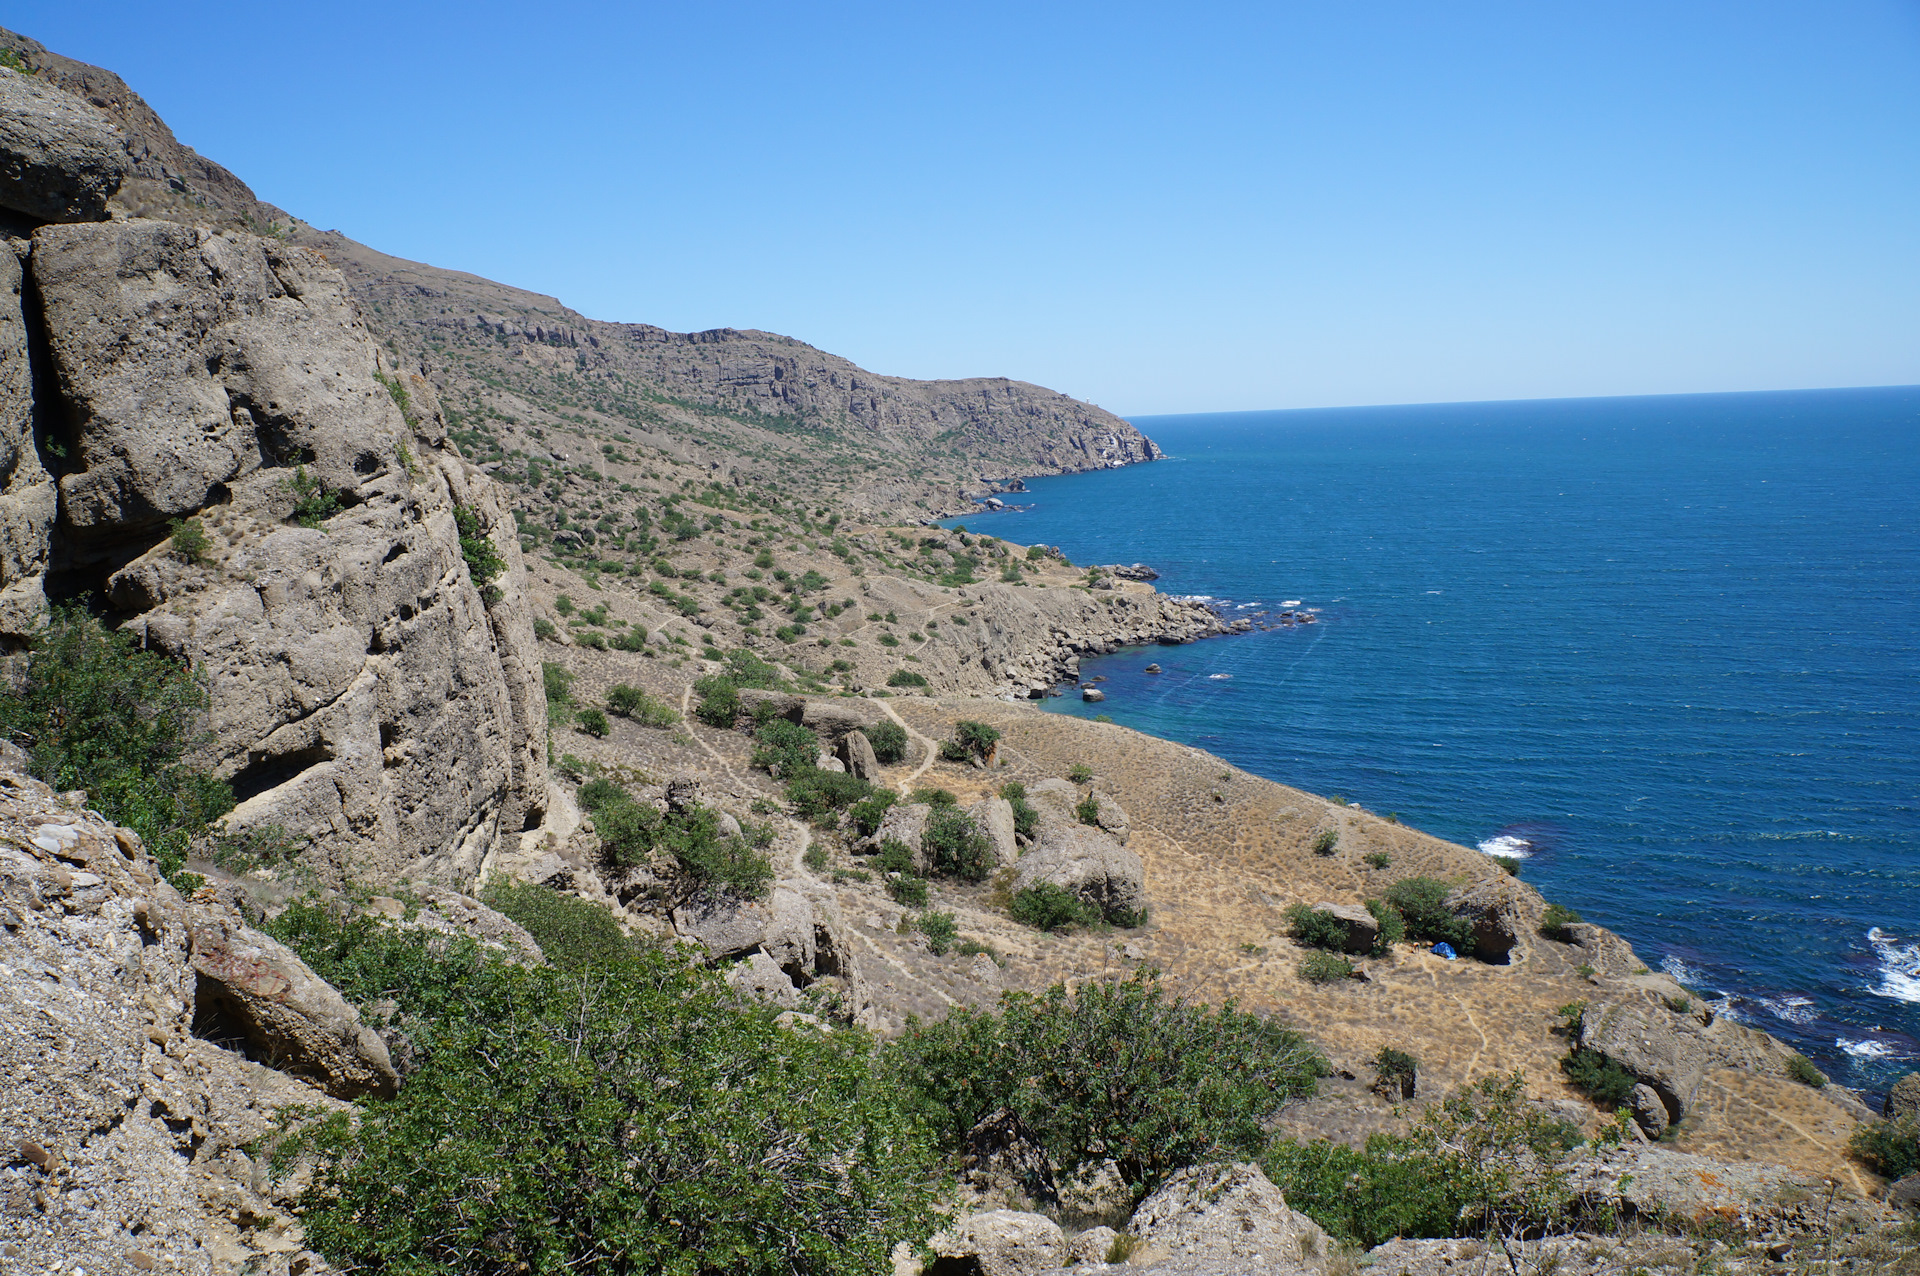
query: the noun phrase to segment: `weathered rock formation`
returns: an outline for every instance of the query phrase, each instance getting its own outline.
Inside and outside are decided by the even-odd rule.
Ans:
[[[0,71],[0,176],[0,202],[21,218],[0,264],[0,642],[19,646],[56,602],[88,600],[149,645],[186,660],[204,677],[212,697],[207,761],[236,791],[235,830],[274,824],[311,843],[313,860],[330,874],[388,881],[409,873],[467,885],[492,845],[537,820],[545,806],[544,704],[513,523],[491,482],[434,443],[440,432],[431,388],[416,380],[403,413],[338,272],[312,251],[244,233],[147,220],[91,221],[123,170],[99,158],[118,129],[96,108],[12,71]],[[462,553],[455,512],[478,522],[507,566],[495,581],[475,582]],[[193,559],[167,539],[171,521],[193,519],[210,544]],[[299,499],[308,525],[289,525]]]

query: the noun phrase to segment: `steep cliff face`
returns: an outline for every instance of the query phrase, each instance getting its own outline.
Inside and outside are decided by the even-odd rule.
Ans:
[[[0,201],[22,217],[0,265],[0,639],[18,646],[56,602],[83,601],[200,671],[211,693],[209,762],[236,788],[235,828],[276,825],[313,843],[316,862],[331,873],[385,880],[418,872],[466,884],[498,837],[516,835],[545,808],[544,706],[513,523],[489,481],[435,441],[441,429],[430,388],[387,381],[339,273],[317,254],[273,239],[158,220],[42,221],[50,203],[0,187]],[[102,113],[11,71],[0,71],[0,111],[25,135],[57,109],[64,137],[92,133],[99,146],[66,148],[88,162],[118,132]],[[505,567],[493,581],[475,581],[462,549],[457,513],[490,537]],[[28,189],[70,189],[99,171],[75,161]],[[191,520],[207,544],[190,554],[169,538],[175,520]]]

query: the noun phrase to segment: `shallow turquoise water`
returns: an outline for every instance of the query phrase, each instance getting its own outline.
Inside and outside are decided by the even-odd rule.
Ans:
[[[1087,660],[1082,675],[1105,674],[1106,703],[1049,700],[1056,712],[1095,715],[1207,749],[1261,775],[1354,801],[1465,845],[1525,853],[1524,879],[1632,940],[1643,955],[1724,998],[1727,1010],[1792,1041],[1842,1081],[1877,1089],[1920,1056],[1920,388],[1561,401],[1141,418],[1137,423],[1175,459],[1116,471],[1032,480],[1031,510],[958,520],[1017,542],[1060,544],[1075,563],[1149,562],[1168,592],[1211,596],[1228,615],[1271,615],[1291,600],[1316,609],[1320,623]]]

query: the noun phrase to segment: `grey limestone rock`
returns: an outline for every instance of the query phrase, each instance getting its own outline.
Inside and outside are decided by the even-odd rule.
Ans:
[[[1672,1014],[1647,994],[1648,999],[1624,998],[1589,1006],[1581,1019],[1579,1045],[1607,1056],[1658,1094],[1671,1120],[1680,1120],[1693,1102],[1708,1071],[1721,1067],[1743,1067],[1782,1076],[1791,1052],[1765,1033],[1742,1026],[1723,1016],[1704,1026],[1696,1018]]]
[[[235,1034],[248,1057],[273,1059],[276,1067],[338,1098],[351,1099],[364,1095],[391,1096],[399,1083],[384,1044],[375,1032],[360,1021],[358,1012],[283,944],[245,925],[241,918],[203,889],[188,904],[192,966],[197,978],[196,1015],[200,1022],[220,1025],[211,1031]]]
[[[763,952],[756,951],[728,970],[725,981],[739,992],[756,1000],[787,1010],[797,1009],[801,1003],[798,991],[789,977],[773,959]]]
[[[881,768],[868,737],[863,730],[854,730],[844,734],[839,743],[839,756],[848,772],[863,780],[876,781],[880,778]]]
[[[699,896],[672,910],[672,919],[676,932],[701,943],[713,959],[719,960],[747,953],[760,945],[769,925],[769,911],[766,905],[738,899],[725,893]]]
[[[0,68],[0,205],[44,222],[102,221],[107,215],[107,201],[119,190],[129,168],[121,130],[107,115],[80,99],[18,71]]]
[[[1036,846],[1021,858],[1013,887],[1015,893],[1041,881],[1060,886],[1107,914],[1138,911],[1145,907],[1144,867],[1140,857],[1097,828],[1078,824],[1049,826],[1043,823]]]
[[[783,970],[810,975],[816,966],[817,922],[813,905],[806,895],[784,886],[773,889],[769,907],[769,917],[760,943],[763,951]]]
[[[1135,1210],[1129,1229],[1153,1247],[1179,1257],[1223,1262],[1258,1258],[1280,1266],[1304,1267],[1304,1261],[1316,1257],[1324,1240],[1316,1224],[1288,1206],[1282,1193],[1253,1164],[1238,1164],[1192,1167],[1178,1172]]]
[[[1090,795],[1094,800],[1096,811],[1096,822],[1099,827],[1112,835],[1124,845],[1129,840],[1130,822],[1127,813],[1114,798],[1098,789],[1093,789]]]
[[[1627,1104],[1636,1123],[1649,1138],[1658,1139],[1670,1125],[1669,1115],[1663,1102],[1655,1090],[1643,1082],[1634,1086],[1628,1097]]]
[[[988,836],[993,845],[997,869],[1015,865],[1019,857],[1012,806],[1008,800],[995,797],[982,799],[965,808],[965,812],[979,830]]]
[[[1332,916],[1345,927],[1346,935],[1344,950],[1351,953],[1366,953],[1372,950],[1379,938],[1379,922],[1365,907],[1322,902],[1314,905],[1314,911]]]
[[[1009,1210],[997,1210],[959,1216],[943,1231],[930,1238],[927,1244],[937,1258],[951,1260],[973,1259],[980,1276],[1031,1276],[1058,1266],[1066,1254],[1066,1240],[1059,1226],[1045,1216]]]
[[[1510,964],[1515,950],[1537,922],[1540,906],[1538,892],[1502,872],[1450,894],[1447,903],[1452,912],[1471,923],[1476,955],[1480,960],[1498,964]]]
[[[913,854],[916,868],[923,871],[925,866],[923,839],[930,810],[927,804],[915,802],[899,802],[888,809],[874,834],[856,848],[870,854],[877,853],[887,840],[896,839],[905,844]]]

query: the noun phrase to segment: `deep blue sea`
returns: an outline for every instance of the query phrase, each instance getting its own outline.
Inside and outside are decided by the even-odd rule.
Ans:
[[[1316,623],[1084,661],[1083,677],[1105,674],[1106,702],[1047,701],[1056,712],[1094,715],[1209,750],[1268,778],[1358,803],[1450,840],[1523,857],[1522,876],[1547,894],[1627,936],[1645,957],[1816,1059],[1835,1079],[1876,1092],[1920,1057],[1920,387],[1147,417],[1136,421],[1172,459],[1122,470],[1031,480],[1030,510],[956,520],[1017,542],[1059,544],[1075,563],[1150,563],[1167,592],[1210,597],[1227,615],[1272,619],[1289,604],[1315,609]]]

